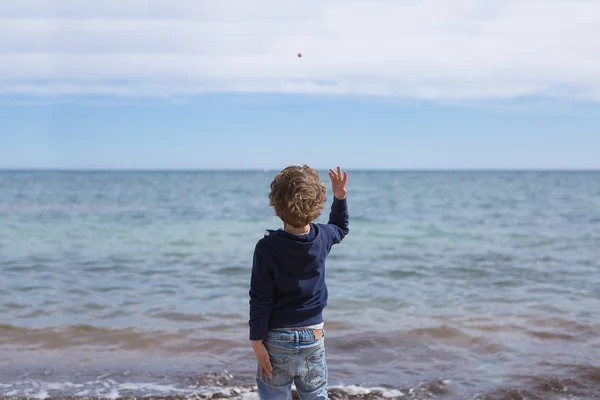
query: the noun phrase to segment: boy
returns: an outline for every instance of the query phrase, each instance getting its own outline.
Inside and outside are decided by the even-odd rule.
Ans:
[[[250,339],[258,360],[257,385],[260,398],[264,400],[290,400],[293,381],[301,399],[328,399],[327,388],[328,373],[325,355],[322,311],[327,304],[328,294],[325,278],[325,260],[333,245],[338,243],[349,233],[348,224],[349,218],[346,200],[346,186],[348,175],[338,167],[329,171],[334,197],[328,224],[317,224],[312,222],[320,215],[326,200],[326,189],[316,170],[306,166],[291,166],[281,171],[271,183],[269,196],[270,204],[283,222],[283,229],[267,231],[255,246],[250,289]]]

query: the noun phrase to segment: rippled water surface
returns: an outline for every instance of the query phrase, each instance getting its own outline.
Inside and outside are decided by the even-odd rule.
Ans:
[[[331,300],[325,314],[331,382],[337,396],[417,398],[545,399],[600,398],[600,172],[365,172],[351,171],[349,196],[352,229],[347,239],[333,250],[326,267]],[[248,289],[253,247],[266,228],[280,227],[267,203],[268,187],[274,172],[0,172],[0,396],[45,396],[215,395],[251,398],[255,364],[247,338]]]

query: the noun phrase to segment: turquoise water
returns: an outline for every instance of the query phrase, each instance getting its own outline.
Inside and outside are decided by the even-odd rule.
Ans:
[[[326,268],[331,300],[325,313],[332,384],[402,387],[423,382],[447,381],[451,391],[465,396],[524,388],[534,395],[541,390],[531,379],[587,390],[600,384],[600,172],[371,172],[349,171],[350,235],[333,250]],[[251,384],[254,364],[247,339],[248,287],[253,247],[266,229],[281,226],[268,205],[268,188],[274,172],[0,172],[0,373],[0,393],[21,395],[47,380],[57,396],[68,389],[55,383],[79,381],[84,385],[95,370],[115,376],[111,389],[118,394],[131,377],[146,382],[154,374],[171,376],[168,386],[183,390],[188,374],[233,374],[233,386]],[[326,221],[330,202],[321,220]]]

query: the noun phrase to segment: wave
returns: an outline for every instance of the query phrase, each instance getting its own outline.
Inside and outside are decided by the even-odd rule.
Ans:
[[[0,329],[0,345],[8,346],[33,345],[38,349],[53,350],[77,347],[100,347],[118,350],[140,350],[164,347],[166,349],[173,346],[172,350],[184,352],[190,350],[193,343],[192,330],[166,331],[155,330],[151,331],[132,328],[115,329],[103,328],[90,325],[77,325],[62,327],[34,328],[25,328],[6,324],[1,324]],[[172,314],[170,318],[184,319],[190,317],[183,314]],[[190,346],[185,346],[186,339]]]
[[[600,324],[588,324],[557,318],[509,319],[505,320],[480,318],[440,324],[391,332],[359,331],[356,326],[333,322],[328,323],[330,345],[343,350],[363,349],[384,347],[400,350],[407,348],[444,345],[450,348],[469,349],[476,352],[494,353],[506,350],[503,344],[507,338],[519,338],[552,343],[568,342],[595,343],[600,335]],[[185,353],[198,347],[199,342],[219,346],[224,343],[233,347],[240,347],[246,338],[246,322],[234,314],[205,316],[200,314],[169,311],[157,311],[148,315],[153,318],[175,323],[186,322],[202,326],[175,330],[139,329],[134,327],[108,328],[84,324],[78,325],[32,328],[0,323],[0,345],[5,347],[31,345],[44,349],[64,349],[85,346],[96,346],[124,350],[141,350],[148,349]],[[95,303],[88,303],[83,306],[94,310],[103,306]],[[10,308],[23,308],[17,303],[10,303]],[[216,331],[222,333],[217,337],[213,336]],[[121,313],[124,318],[129,314]]]
[[[509,321],[483,319],[468,321],[462,324],[464,328],[470,331],[487,333],[488,334],[512,334],[539,340],[568,341],[586,341],[600,336],[600,324],[593,323],[589,324],[584,323],[561,318],[516,318],[512,317]]]

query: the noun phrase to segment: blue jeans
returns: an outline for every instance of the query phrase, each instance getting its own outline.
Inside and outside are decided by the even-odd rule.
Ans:
[[[317,400],[328,399],[327,384],[328,373],[325,355],[324,336],[317,340],[312,330],[302,331],[283,330],[269,332],[265,345],[269,353],[272,367],[272,380],[265,373],[261,379],[258,371],[256,379],[260,400],[292,400],[291,386],[293,382],[301,400]]]

